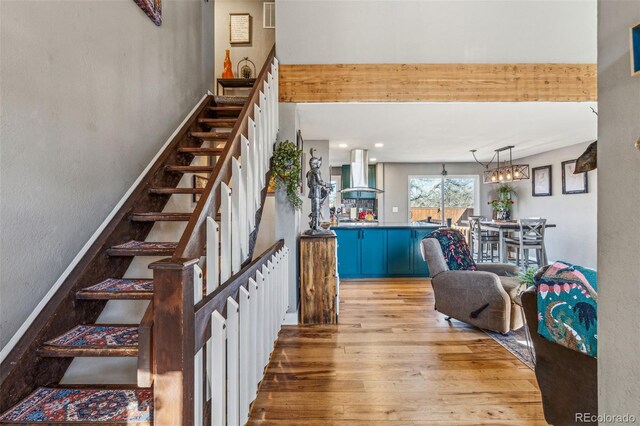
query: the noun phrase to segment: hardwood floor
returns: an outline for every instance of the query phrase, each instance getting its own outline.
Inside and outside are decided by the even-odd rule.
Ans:
[[[433,293],[428,280],[389,280],[385,281],[342,281],[340,288],[340,324],[336,326],[290,326],[284,327],[251,413],[250,425],[425,425],[436,424],[457,425],[466,424],[545,425],[539,393],[533,371],[481,331],[458,321],[447,322],[442,315],[433,309]]]

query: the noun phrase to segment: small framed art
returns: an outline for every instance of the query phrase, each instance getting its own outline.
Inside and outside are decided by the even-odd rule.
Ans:
[[[588,180],[587,173],[574,174],[576,164],[576,160],[562,161],[562,194],[575,194],[588,193]]]
[[[247,44],[251,43],[251,15],[248,13],[230,13],[230,44]]]
[[[537,167],[532,169],[532,196],[538,197],[543,196],[552,196],[552,168],[551,164],[546,166]]]

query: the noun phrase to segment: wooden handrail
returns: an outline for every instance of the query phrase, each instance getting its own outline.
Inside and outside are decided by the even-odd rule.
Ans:
[[[216,310],[225,316],[227,298],[232,297],[236,300],[240,286],[247,286],[250,277],[254,277],[257,271],[270,260],[273,255],[284,247],[284,240],[280,240],[267,250],[223,284],[196,304],[194,308],[195,312],[195,318],[194,322],[195,330],[195,344],[194,351],[197,352],[206,342],[210,336],[209,326],[212,313]]]
[[[248,118],[253,117],[253,105],[259,103],[259,94],[266,82],[271,65],[275,56],[275,44],[265,62],[230,134],[228,141],[211,174],[208,182],[182,235],[172,258],[174,260],[199,258],[203,251],[206,240],[206,217],[214,216],[220,207],[221,202],[220,191],[222,182],[228,183],[231,178],[231,157],[240,157],[241,147],[240,141],[243,134],[248,138]]]

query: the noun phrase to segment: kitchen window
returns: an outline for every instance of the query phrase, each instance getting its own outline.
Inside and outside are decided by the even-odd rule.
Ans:
[[[450,218],[454,224],[479,210],[479,182],[477,176],[409,176],[409,222],[430,221],[438,223],[443,223]]]

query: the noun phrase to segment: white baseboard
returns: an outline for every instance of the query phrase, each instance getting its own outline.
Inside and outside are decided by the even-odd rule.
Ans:
[[[0,362],[2,362],[22,337],[39,314],[44,308],[93,244],[142,180],[153,165],[185,124],[211,93],[210,91],[204,95],[167,140],[154,157],[114,208],[72,261],[55,283],[21,326],[12,337],[10,341],[4,346],[0,352]]]
[[[290,312],[286,313],[283,323],[283,325],[298,325],[298,312],[296,311],[294,312]]]

